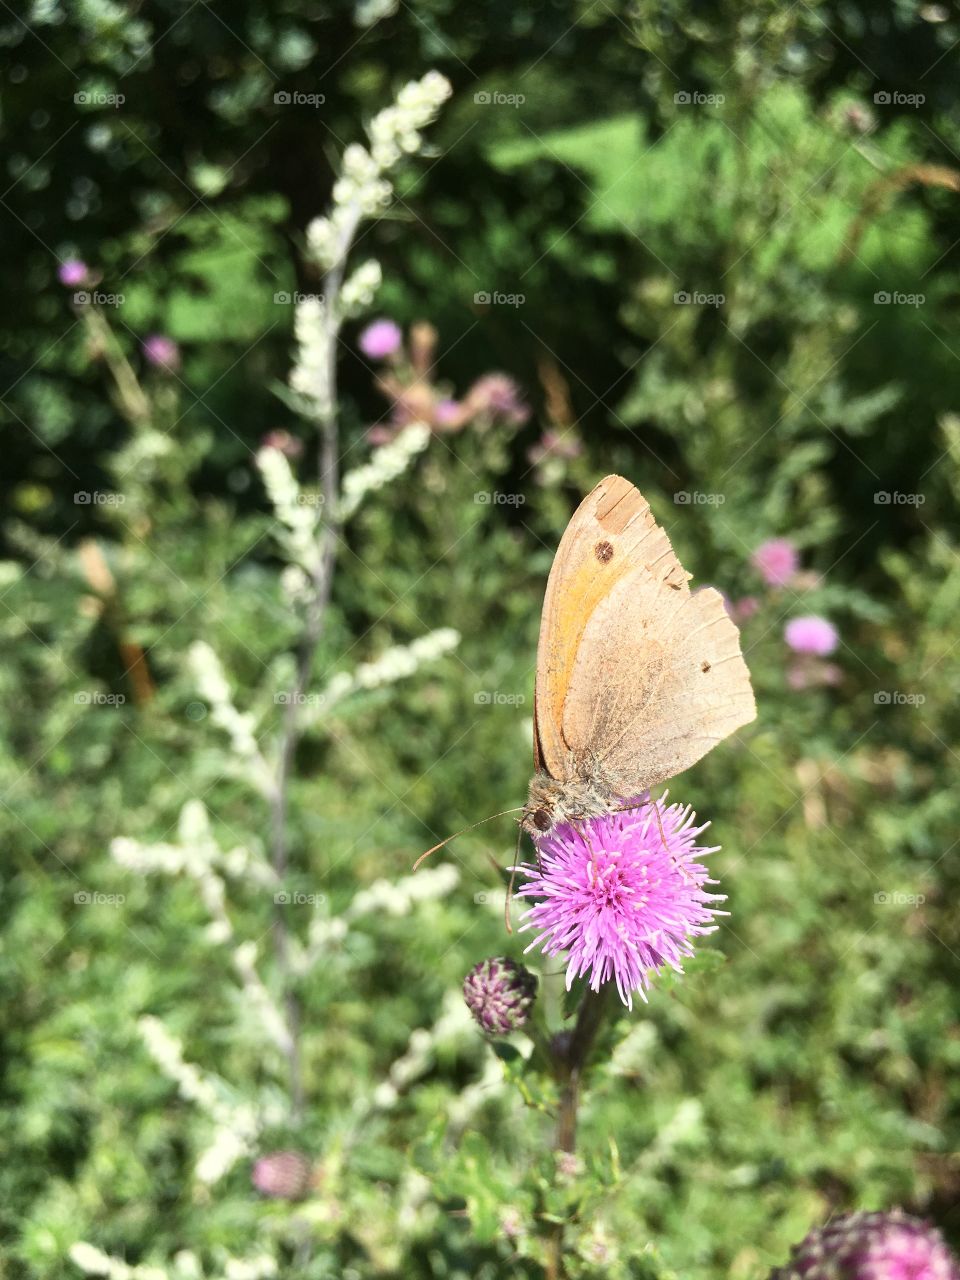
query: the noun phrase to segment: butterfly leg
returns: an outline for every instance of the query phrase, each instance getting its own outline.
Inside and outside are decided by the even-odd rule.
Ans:
[[[522,824],[518,828],[518,836],[515,853],[514,864],[511,869],[510,879],[505,900],[504,919],[506,931],[511,936],[513,932],[510,915],[516,875],[519,863],[523,829]],[[539,851],[538,853],[538,864],[539,862]]]

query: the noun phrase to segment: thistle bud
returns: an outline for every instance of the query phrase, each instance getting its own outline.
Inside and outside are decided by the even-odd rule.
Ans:
[[[293,1201],[302,1199],[310,1188],[312,1180],[312,1166],[305,1156],[295,1151],[278,1151],[262,1156],[255,1161],[252,1171],[251,1178],[254,1187],[262,1196]]]
[[[522,1028],[526,1023],[536,995],[537,978],[522,965],[507,957],[495,957],[479,962],[466,976],[463,987],[465,1001],[473,1017],[483,1030],[491,1035],[504,1035]]]
[[[960,1280],[960,1267],[937,1230],[924,1221],[895,1210],[891,1212],[862,1212],[844,1216],[810,1232],[794,1250],[789,1263],[771,1273],[770,1280],[925,1280]]]

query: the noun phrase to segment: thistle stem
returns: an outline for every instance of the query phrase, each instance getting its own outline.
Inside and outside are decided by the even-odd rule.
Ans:
[[[573,1032],[555,1039],[553,1049],[554,1074],[560,1086],[560,1100],[555,1145],[556,1153],[571,1153],[575,1152],[577,1121],[582,1077],[598,1032],[609,1005],[610,983],[598,993],[586,991],[581,1002]],[[566,1273],[563,1262],[564,1242],[564,1223],[555,1223],[548,1244],[547,1273],[548,1280],[562,1280]]]

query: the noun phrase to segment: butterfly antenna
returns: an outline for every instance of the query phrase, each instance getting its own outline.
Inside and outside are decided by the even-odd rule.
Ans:
[[[419,856],[413,867],[414,873],[424,861],[434,853],[452,841],[466,833],[494,819],[509,814],[522,811],[522,807],[515,807],[489,816],[444,839]]]

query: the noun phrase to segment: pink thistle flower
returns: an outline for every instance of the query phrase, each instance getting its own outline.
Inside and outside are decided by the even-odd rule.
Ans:
[[[498,418],[515,425],[522,425],[530,416],[529,406],[524,402],[516,383],[506,374],[494,372],[483,376],[475,382],[469,391],[465,402],[471,412],[476,415],[483,414]]]
[[[784,635],[787,644],[794,652],[822,657],[833,653],[839,642],[838,630],[827,620],[817,615],[807,615],[792,619],[786,625]]]
[[[147,337],[142,344],[142,351],[147,362],[155,367],[168,372],[175,372],[180,367],[180,350],[178,344],[170,337],[160,334],[154,334]]]
[[[786,677],[788,686],[793,690],[800,691],[819,686],[838,686],[842,681],[842,671],[836,664],[823,662],[818,659],[804,655],[790,665],[787,670]]]
[[[392,320],[380,319],[373,322],[362,331],[358,340],[359,349],[370,359],[377,360],[387,359],[398,352],[402,343],[402,331]]]
[[[300,457],[303,451],[303,444],[301,440],[293,436],[287,431],[283,429],[273,429],[265,434],[261,440],[261,446],[277,449],[289,459],[294,460]]]
[[[632,1009],[634,991],[645,1001],[652,976],[666,966],[682,973],[681,958],[693,956],[692,937],[714,932],[713,917],[722,913],[711,904],[725,900],[703,888],[713,883],[699,859],[716,850],[694,843],[709,824],[697,827],[691,808],[643,798],[636,808],[589,819],[578,825],[561,824],[537,843],[538,865],[519,868],[529,880],[517,894],[540,900],[524,913],[522,930],[537,929],[539,934],[526,950],[539,946],[548,957],[568,952],[566,979],[568,990],[576,978],[587,974],[593,991],[613,979],[623,1002]]]
[[[310,1187],[312,1178],[312,1168],[308,1159],[297,1151],[278,1151],[262,1156],[255,1161],[251,1174],[252,1185],[261,1194],[270,1198],[297,1200],[305,1196]]]
[[[756,549],[751,558],[751,562],[769,587],[785,586],[793,577],[799,566],[799,555],[794,545],[789,539],[775,538],[764,542]]]
[[[895,1210],[891,1212],[863,1212],[846,1215],[810,1232],[794,1251],[787,1265],[774,1271],[769,1280],[856,1280],[960,1280],[960,1267],[938,1231],[926,1222]]]
[[[86,283],[89,278],[89,269],[86,263],[78,259],[67,259],[62,262],[58,269],[58,278],[61,284],[67,287],[75,287]]]
[[[756,596],[747,596],[736,600],[727,602],[727,610],[732,619],[738,624],[748,620],[757,614],[760,608],[760,603]]]
[[[463,424],[465,411],[462,405],[454,399],[448,397],[439,400],[435,406],[433,414],[434,425],[441,428],[455,429]]]

